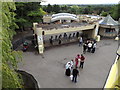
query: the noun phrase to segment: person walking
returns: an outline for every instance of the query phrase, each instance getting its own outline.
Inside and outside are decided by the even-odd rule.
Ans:
[[[61,38],[59,38],[58,44],[61,45]]]
[[[76,35],[77,39],[79,36],[79,32],[77,32]]]
[[[79,46],[81,46],[83,42],[82,36],[81,38],[80,36],[79,42]]]
[[[92,44],[90,41],[88,44],[88,52],[91,52]]]
[[[79,74],[79,70],[78,72],[77,67],[73,69],[72,76],[73,74],[72,82],[76,82],[75,83],[77,82],[77,77]]]
[[[71,64],[71,70],[74,66],[74,63],[73,58],[70,62]]]
[[[57,35],[55,35],[55,40],[57,40]]]
[[[67,62],[66,67],[65,75],[68,76],[72,75],[71,74],[71,63],[69,62]]]
[[[83,46],[83,53],[85,54],[88,47],[86,43],[84,43]]]
[[[80,58],[81,58],[80,65],[79,69],[81,67],[83,70],[83,66],[85,58],[83,55],[82,53]]]
[[[70,33],[68,38],[70,39],[71,38],[71,34]]]
[[[51,36],[51,38],[49,40],[51,45],[53,45],[53,36]]]
[[[96,48],[96,43],[93,43],[92,50],[91,52],[94,53]]]
[[[53,45],[53,41],[50,37],[49,41],[51,45]]]
[[[78,59],[80,59],[80,56],[79,53],[75,59],[75,67],[78,67],[79,61]]]

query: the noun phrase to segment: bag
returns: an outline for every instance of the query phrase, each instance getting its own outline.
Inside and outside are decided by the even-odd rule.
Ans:
[[[70,80],[74,79],[73,78],[73,75],[70,75]]]

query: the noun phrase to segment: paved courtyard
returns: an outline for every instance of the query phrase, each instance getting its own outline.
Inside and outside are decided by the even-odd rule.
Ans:
[[[66,62],[70,61],[70,60],[75,58],[77,54],[81,54],[82,52],[82,47],[79,47],[77,43],[73,43],[73,44],[59,46],[55,47],[47,48],[43,54],[44,58],[40,55],[38,55],[33,51],[24,52],[23,55],[23,61],[18,65],[20,70],[24,70],[28,72],[34,76],[38,82],[41,88],[101,88],[103,87],[106,80],[107,76],[112,64],[113,64],[116,54],[116,52],[118,45],[117,41],[111,40],[102,40],[97,44],[97,48],[95,53],[86,53],[85,55],[86,59],[84,64],[84,68],[83,69],[79,69],[80,73],[80,75],[78,78],[78,83],[75,83],[71,82],[70,77],[65,76],[65,69],[64,64],[65,66]]]

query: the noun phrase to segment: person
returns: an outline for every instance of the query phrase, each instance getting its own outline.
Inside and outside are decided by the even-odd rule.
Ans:
[[[96,48],[96,43],[93,43],[92,50],[91,52],[94,53]]]
[[[81,59],[80,63],[80,67],[79,68],[81,67],[83,70],[83,66],[85,58],[83,55],[82,53],[80,59]]]
[[[79,74],[79,70],[78,72],[77,68],[78,67],[74,68],[72,73],[73,77],[72,82],[76,82],[75,83],[77,82],[77,77]]]
[[[60,38],[58,44],[60,45],[61,44],[61,40]]]
[[[50,44],[53,45],[53,36],[51,36],[51,38],[49,40]]]
[[[61,39],[62,35],[60,34],[58,38]]]
[[[73,58],[70,62],[71,64],[71,68],[73,68],[74,64]]]
[[[71,74],[71,63],[69,62],[67,62],[66,67],[65,75],[68,76],[72,75]]]
[[[75,59],[75,67],[78,67],[80,57],[79,53]]]
[[[74,32],[72,37],[75,37],[75,33]]]
[[[55,40],[57,40],[57,35],[55,35]]]
[[[71,38],[71,34],[69,34],[69,40]]]
[[[28,44],[28,42],[26,40],[23,44],[23,46],[27,46]]]
[[[77,39],[79,36],[79,32],[77,32],[76,35]]]
[[[51,36],[51,39],[53,39],[53,36]]]
[[[25,52],[28,48],[28,42],[26,40],[23,44],[23,51]]]
[[[64,38],[67,39],[67,35],[68,34],[64,33]]]
[[[49,40],[49,41],[51,45],[53,45],[53,41],[51,37]]]
[[[80,37],[79,42],[79,46],[82,45],[83,41],[82,37]]]
[[[90,41],[88,44],[88,52],[91,52],[92,44]]]
[[[83,46],[83,53],[85,54],[88,47],[86,43],[84,43]]]

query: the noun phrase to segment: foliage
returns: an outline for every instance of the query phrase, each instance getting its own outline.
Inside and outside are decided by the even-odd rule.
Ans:
[[[120,17],[120,13],[119,15],[120,9],[120,4],[117,4],[116,6],[115,4],[111,10],[111,16],[116,20],[118,20]]]
[[[109,14],[107,12],[102,11],[101,13],[102,14],[100,15],[105,17]]]
[[[2,33],[1,31],[0,35],[2,35],[2,75],[3,73],[2,78],[2,88],[20,88],[22,87],[21,84],[22,81],[19,79],[18,75],[15,71],[16,68],[17,70],[17,64],[20,58],[21,61],[21,52],[15,51],[13,51],[11,47],[12,47],[11,41],[13,36],[15,33],[14,29],[17,27],[16,23],[14,22],[15,20],[14,16],[17,15],[13,12],[16,8],[15,9],[15,4],[12,2],[2,2]]]
[[[53,12],[53,11],[52,7],[49,3],[46,8],[46,10],[48,13]]]
[[[55,13],[55,14],[60,12],[61,13],[66,13],[81,14],[93,14],[97,15],[106,16],[109,14],[116,20],[118,20],[120,17],[120,13],[119,15],[120,9],[120,3],[116,5],[111,4],[107,5],[52,5],[48,4],[47,6],[42,6],[43,10],[47,12],[48,14],[52,14]]]
[[[31,11],[28,13],[28,17],[29,16],[37,17],[42,16],[46,14],[45,10],[44,12],[42,8],[39,8],[38,11]]]
[[[43,15],[47,14],[46,13],[41,7],[40,2],[17,2],[15,3],[16,5],[16,11],[15,11],[17,15],[16,16],[16,22],[21,30],[24,30],[24,27],[29,27],[31,25],[32,28],[32,23],[35,22],[41,22],[42,20]]]
[[[18,78],[18,74],[6,64],[4,63],[2,63],[2,79],[3,77],[2,83],[2,87],[5,88],[18,88],[22,87],[20,83],[21,82],[23,82]]]
[[[53,10],[52,11],[56,13],[59,13],[60,12],[60,8],[59,5],[55,5],[57,4],[53,5]]]
[[[91,13],[95,14],[100,15],[100,14],[104,9],[105,12],[109,12],[113,6],[114,5],[53,5],[47,4],[49,5],[45,6],[42,7],[44,11],[45,11],[50,14],[53,12],[55,13],[59,13],[59,12],[63,13],[67,13],[80,14],[93,14]]]

